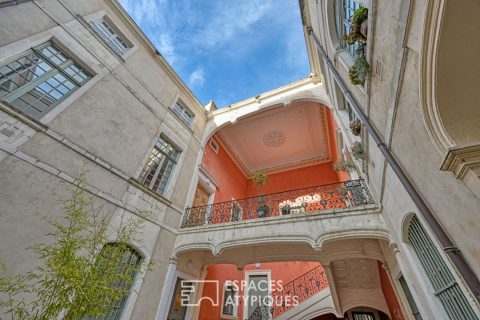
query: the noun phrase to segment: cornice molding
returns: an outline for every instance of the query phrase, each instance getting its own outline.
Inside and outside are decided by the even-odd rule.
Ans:
[[[457,147],[449,149],[446,157],[443,162],[441,166],[441,170],[453,172],[456,176],[456,178],[463,180],[466,176],[469,170],[480,166],[480,144],[476,144],[478,145],[474,145],[463,147]]]

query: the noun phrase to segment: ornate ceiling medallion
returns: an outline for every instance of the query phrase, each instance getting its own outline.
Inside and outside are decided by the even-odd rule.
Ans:
[[[285,141],[286,139],[285,134],[279,131],[271,131],[264,135],[263,140],[264,144],[269,147],[278,147],[282,145]]]

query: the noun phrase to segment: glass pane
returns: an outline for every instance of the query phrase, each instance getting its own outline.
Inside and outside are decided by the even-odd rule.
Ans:
[[[142,171],[140,178],[140,182],[145,186],[150,188],[161,195],[164,191],[179,154],[179,151],[161,137],[157,141],[157,142],[149,158]]]
[[[51,109],[51,106],[61,100],[76,87],[73,83],[68,80],[62,74],[57,74],[46,80],[28,92],[22,95],[10,103],[17,107],[22,111],[36,118],[40,117]]]
[[[53,68],[35,54],[31,53],[5,65],[0,67],[0,87],[1,91],[0,96],[10,93],[36,79],[52,69]]]
[[[101,266],[109,262],[112,258],[114,254],[121,263],[115,266],[119,273],[121,272],[130,271],[130,280],[128,283],[124,280],[120,280],[113,284],[113,287],[129,291],[131,288],[132,283],[135,277],[142,258],[135,250],[129,248],[119,247],[115,244],[109,244],[103,247],[96,265],[101,268]],[[110,302],[109,311],[106,315],[95,317],[88,317],[85,319],[94,320],[117,320],[121,318],[121,314],[128,296],[124,296],[116,302]]]

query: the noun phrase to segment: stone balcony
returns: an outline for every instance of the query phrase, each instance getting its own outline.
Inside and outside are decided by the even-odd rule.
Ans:
[[[197,207],[187,208],[182,223],[181,227],[186,228],[243,221],[294,215],[303,215],[312,214],[324,211],[342,211],[361,206],[370,205],[375,204],[364,181],[360,179],[336,183],[280,192],[253,197]]]
[[[233,247],[264,243],[308,243],[312,248],[320,250],[325,241],[358,237],[387,239],[389,235],[384,221],[363,180],[352,180],[338,183],[282,192],[199,207],[187,208],[176,240],[175,251],[178,253],[202,248],[211,250],[214,255],[218,255],[222,250]]]

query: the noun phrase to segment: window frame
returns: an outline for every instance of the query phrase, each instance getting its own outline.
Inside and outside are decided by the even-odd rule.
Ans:
[[[456,315],[456,310],[451,309],[464,310],[463,316],[474,316],[469,318],[467,317],[461,319],[477,319],[475,312],[467,295],[460,285],[458,280],[455,276],[455,271],[452,271],[447,262],[436,245],[430,234],[416,215],[414,215],[410,218],[406,232],[406,238],[412,249],[415,257],[421,267],[419,268],[426,276],[426,282],[436,299],[443,308],[444,314],[450,319],[460,319],[451,316],[451,314]],[[455,297],[456,304],[452,306],[451,301],[446,298]],[[461,308],[457,302],[465,304]],[[417,236],[414,240],[412,235]]]
[[[415,299],[405,278],[402,273],[400,274],[397,279],[398,283],[400,286],[402,292],[407,302],[411,316],[416,320],[423,320],[421,313],[415,301]]]
[[[224,313],[225,303],[226,292],[228,287],[232,288],[234,302],[235,301],[237,301],[237,297],[239,296],[239,291],[235,289],[235,287],[231,281],[227,281],[224,283],[223,290],[222,298],[221,313],[221,317],[223,318],[236,319],[238,315],[238,304],[233,306],[232,307],[232,314],[228,314]]]
[[[119,29],[108,16],[104,15],[101,18],[90,20],[89,24],[95,33],[102,41],[105,45],[115,52],[118,56],[123,57],[133,48],[133,44],[128,39],[123,32],[119,30]],[[108,32],[109,29],[112,32]]]
[[[124,318],[124,314],[128,308],[129,301],[134,291],[135,284],[142,272],[139,268],[131,277],[132,282],[129,289],[129,294],[123,297],[116,302],[114,306],[111,302],[109,309],[109,313],[95,318],[89,317],[88,320],[121,320]],[[133,247],[129,245],[126,247],[130,254],[129,262],[132,257],[136,258],[135,267],[140,267],[145,259],[143,255]],[[102,247],[101,251],[105,250],[108,247],[112,247],[118,244],[114,242],[108,242]],[[118,305],[118,311],[115,311],[112,319],[112,308],[116,308]]]
[[[171,108],[170,108],[175,115],[186,125],[190,128],[192,127],[195,119],[195,115],[193,111],[189,108],[187,106],[180,98],[176,100],[176,101]]]
[[[217,141],[215,139],[211,138],[209,144],[212,149],[213,149],[216,154],[220,153],[219,152],[219,145]],[[213,144],[217,146],[215,148],[213,145]]]
[[[157,194],[161,196],[164,196],[173,173],[176,165],[178,165],[182,150],[175,144],[163,134],[161,134],[156,140],[140,172],[139,179],[140,184]],[[147,178],[151,172],[151,168],[149,162],[154,162],[155,155],[154,154],[155,151],[161,155],[161,158],[157,164],[156,168],[152,177],[148,185],[146,184]],[[170,168],[164,184],[162,189],[160,191],[160,187],[162,183],[162,178],[165,175],[160,176],[160,172],[161,172],[166,160],[170,160],[173,164]],[[175,151],[175,159],[166,154],[161,148],[161,147],[166,144]],[[165,167],[164,172],[168,170],[169,163],[167,163]],[[157,188],[154,188],[155,184],[158,179],[158,184]],[[162,143],[159,147],[159,141],[163,141],[163,145]],[[149,171],[146,170],[147,167],[150,167]]]
[[[338,39],[340,47],[352,57],[356,57],[356,50],[358,49],[358,45],[348,45],[343,38],[349,32],[350,26],[350,19],[353,14],[357,9],[361,7],[360,3],[353,0],[335,0],[334,6],[335,22],[335,26]],[[348,9],[348,13],[346,12]]]
[[[16,84],[17,88],[11,90],[4,86],[6,94],[0,97],[0,101],[9,105],[19,112],[37,120],[41,119],[63,102],[70,96],[79,89],[84,86],[96,76],[90,68],[86,68],[81,61],[73,55],[60,44],[50,38],[7,59],[0,64],[0,68],[7,68],[12,71],[5,74],[3,83],[9,81]],[[46,105],[45,100],[49,100],[53,102],[41,110],[32,105],[39,101]],[[23,78],[26,82],[18,86],[10,77],[13,73],[16,78]],[[37,98],[34,102],[29,102],[21,98],[26,98],[27,94]],[[28,66],[21,61],[22,59],[27,60],[34,64],[34,70],[30,69],[32,65]],[[21,70],[21,68],[12,69],[11,65],[16,63],[26,69]],[[14,103],[20,98],[26,106],[23,107]],[[58,99],[50,93],[55,91],[61,96]],[[63,93],[60,89],[62,85],[67,91]],[[34,72],[40,70],[44,72],[38,75]],[[22,73],[28,71],[27,79]],[[53,82],[54,81],[59,84],[54,87]],[[46,50],[51,55],[47,57]],[[32,113],[35,108],[38,112]],[[72,87],[66,86],[68,82]],[[49,87],[52,89],[44,89]]]

